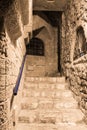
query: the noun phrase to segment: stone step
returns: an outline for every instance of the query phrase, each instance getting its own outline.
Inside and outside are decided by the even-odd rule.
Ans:
[[[19,123],[16,130],[87,130],[87,126],[84,124],[79,125],[81,124],[67,124],[69,123],[65,124],[67,123],[62,123],[57,125],[51,124],[28,124],[24,123],[23,125],[23,123]]]
[[[47,83],[45,82],[50,83],[65,83],[65,77],[30,77],[26,76],[25,79],[25,81],[30,82],[35,82],[36,83],[43,82]],[[26,75],[26,74],[25,73],[25,75]]]
[[[47,89],[42,89],[38,88],[40,89],[27,88],[27,90],[25,89],[23,89],[22,96],[25,97],[30,97],[43,98],[41,97],[50,98],[55,98],[53,99],[58,98],[58,99],[61,98],[59,99],[64,98],[68,98],[73,97],[73,94],[70,90],[66,89],[68,90],[63,90],[55,89],[51,90],[46,88]]]
[[[44,83],[46,82],[42,83],[36,83],[24,82],[24,88],[29,89],[27,88],[32,88],[36,90],[37,89],[43,89],[52,90],[56,89],[61,90],[67,89],[69,85],[67,84],[69,83]]]
[[[57,110],[55,109],[59,110],[58,109],[70,108],[74,109],[72,108],[78,108],[78,104],[76,100],[72,97],[68,98],[64,98],[63,100],[63,98],[57,99],[52,99],[48,98],[50,99],[46,98],[36,98],[32,97],[30,98],[23,98],[22,102],[21,103],[21,109],[26,109],[30,110],[39,109],[50,109],[48,110],[53,109]]]
[[[67,98],[64,99],[58,99],[54,101],[54,108],[57,109],[65,109],[63,108],[68,109],[73,109],[78,108],[78,102],[72,97],[70,98],[65,99]]]
[[[79,123],[80,121],[80,124],[83,123],[84,115],[81,111],[82,110],[76,109],[63,109],[65,110],[53,111],[55,110],[51,111],[50,110],[46,111],[44,110],[39,111],[41,110],[37,111],[32,111],[32,110],[30,111],[22,110],[20,113],[18,120],[20,123],[39,123],[43,124],[46,123],[44,124],[48,123],[52,124],[65,123]]]
[[[29,70],[31,69],[27,70],[27,72],[25,73],[26,77],[40,77],[45,76],[45,68],[42,66],[36,66],[33,70]],[[29,67],[30,68],[33,66]]]
[[[72,130],[87,130],[87,128],[85,124],[84,123],[84,115],[81,110],[78,109],[78,104],[76,100],[74,99],[73,94],[68,88],[68,83],[65,82],[65,77],[28,77],[28,75],[25,79],[25,81],[22,95],[23,97],[21,103],[21,110],[18,117],[18,124],[17,130],[23,130],[21,129],[32,130]]]

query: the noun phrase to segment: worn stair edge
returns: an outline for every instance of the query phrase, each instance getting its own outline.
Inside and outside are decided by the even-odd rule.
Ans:
[[[22,92],[23,97],[35,97],[40,98],[38,97],[45,98],[55,98],[53,99],[59,98],[57,99],[65,98],[69,98],[73,97],[73,93],[69,90],[68,89],[66,90],[67,89],[63,90],[59,89],[61,90],[57,89],[51,89],[53,90],[45,89],[40,88],[42,89],[38,88],[40,89],[27,88],[29,87],[23,89],[23,94]]]
[[[46,82],[42,83],[35,83],[31,82],[33,83],[25,81],[24,84],[24,88],[28,88],[41,89],[41,88],[44,89],[57,89],[61,90],[68,89],[68,83],[44,83]]]
[[[22,110],[20,113],[19,118],[19,122],[26,123],[53,123],[51,124],[60,123],[77,123],[81,122],[79,123],[83,122],[84,118],[84,114],[80,111],[82,110],[76,109],[69,109],[71,110],[67,109],[69,110],[65,109],[67,110],[62,111],[64,110],[60,111],[61,110],[57,111],[53,112],[54,111],[42,111],[36,112],[38,111],[32,111],[34,112],[30,111]]]
[[[60,109],[67,108],[78,108],[78,102],[73,98],[58,99],[52,100],[54,99],[48,99],[48,100],[45,98],[36,99],[33,97],[34,98],[30,98],[30,101],[28,98],[24,98],[21,102],[21,109],[33,109],[31,110],[36,109],[42,108],[43,110],[44,108],[49,109],[56,108],[54,109],[58,109],[62,108]]]
[[[28,125],[20,123],[19,123],[16,130],[25,130],[23,129],[28,130],[87,130],[87,126],[84,124],[82,125],[78,124],[74,124],[72,123],[73,124],[68,123],[70,124],[63,123],[57,124],[59,125],[47,124],[26,124]]]
[[[25,79],[25,81],[32,82],[45,82],[58,83],[65,83],[65,77],[32,77],[26,76]]]

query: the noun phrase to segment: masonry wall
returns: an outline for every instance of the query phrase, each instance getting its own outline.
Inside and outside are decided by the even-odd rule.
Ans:
[[[0,102],[1,100],[0,107],[2,112],[2,116],[0,118],[1,119],[0,124],[0,130],[5,130],[7,129],[12,130],[13,128],[13,126],[16,122],[17,124],[17,116],[20,109],[20,101],[22,97],[21,98],[23,84],[24,74],[25,73],[23,73],[20,86],[18,87],[20,87],[18,93],[18,95],[16,96],[13,95],[13,90],[16,84],[16,83],[20,69],[21,64],[23,59],[23,57],[25,53],[25,48],[23,39],[21,37],[14,43],[11,42],[7,34],[6,35],[7,52],[7,56],[5,58],[4,54],[1,54],[0,57]]]
[[[20,102],[22,98],[22,91],[24,80],[24,70],[23,72],[21,80],[19,87],[17,96],[14,96],[13,94],[13,90],[16,84],[18,76],[20,69],[22,63],[23,57],[25,54],[25,49],[24,40],[22,36],[15,41],[15,43],[12,43],[12,42],[8,36],[8,33],[7,36],[7,55],[8,55],[6,59],[5,60],[5,67],[6,71],[5,78],[6,94],[6,96],[9,108],[8,110],[9,124],[9,128],[10,126],[9,130],[11,130],[13,125],[14,128],[17,124],[17,117],[20,110],[20,106],[21,102]]]
[[[87,98],[86,93],[87,95],[87,56],[86,51],[81,58],[81,54],[80,56],[74,59],[74,55],[76,55],[76,53],[79,48],[77,46],[78,46],[77,37],[77,29],[80,27],[82,27],[84,31],[85,38],[85,42],[83,44],[85,45],[87,41],[87,1],[83,0],[82,0],[79,2],[76,0],[75,1],[71,0],[68,4],[65,11],[62,16],[62,64],[63,62],[62,66],[64,73],[68,79],[70,83],[70,88],[75,94],[79,102],[80,106],[85,113],[87,109]],[[77,49],[75,48],[77,47]]]
[[[26,33],[23,27],[24,25],[22,24],[27,24],[28,23],[28,19],[26,19],[26,23],[23,20],[22,22],[23,17],[24,19],[25,13],[21,13],[20,8],[19,1],[17,0],[15,0],[11,6],[9,3],[10,8],[8,9],[7,10],[6,14],[3,15],[5,16],[0,17],[0,130],[11,130],[15,129],[17,122],[17,117],[20,110],[20,104],[22,94],[22,90],[24,78],[24,73],[23,71],[21,82],[19,88],[18,95],[16,96],[13,95],[13,90],[16,84],[16,83],[20,69],[24,55],[26,50],[24,40],[24,33]],[[28,13],[28,7],[26,10],[27,10]],[[25,1],[28,2],[27,0]]]
[[[3,130],[1,129],[5,130],[8,125],[8,121],[6,120],[8,120],[7,111],[8,107],[6,98],[5,93],[6,93],[5,86],[5,54],[3,49],[3,45],[6,45],[6,41],[5,37],[0,34],[0,129]]]

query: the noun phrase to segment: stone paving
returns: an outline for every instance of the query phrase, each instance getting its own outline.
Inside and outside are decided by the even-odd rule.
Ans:
[[[73,94],[68,88],[68,83],[65,82],[65,78],[63,77],[25,77],[25,81],[22,95],[23,97],[22,101],[21,102],[21,110],[19,114],[18,121],[18,125],[16,130],[57,130],[87,130],[87,127],[85,123],[84,122],[84,115],[80,109],[78,107],[78,103],[74,98]]]

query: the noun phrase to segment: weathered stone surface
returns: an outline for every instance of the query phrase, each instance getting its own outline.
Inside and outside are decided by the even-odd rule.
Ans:
[[[9,35],[11,40],[14,41],[18,39],[22,34],[22,33],[21,29],[22,31],[21,27],[22,28],[21,24],[22,26],[20,11],[19,13],[18,0],[15,0],[15,1],[11,7],[10,8],[8,14],[7,14],[5,19],[5,23],[7,30],[7,31]]]
[[[63,20],[62,26],[63,32],[66,32],[62,34],[63,40],[63,52],[65,52],[61,54],[63,54],[62,58],[64,59],[62,59],[64,63],[69,62],[69,61],[72,62],[75,54],[76,52],[75,47],[79,48],[78,47],[79,42],[78,44],[77,41],[77,36],[76,32],[79,26],[81,26],[82,27],[84,31],[85,39],[87,38],[86,31],[86,23],[84,19],[83,18],[85,13],[86,15],[86,8],[87,2],[83,0],[80,1],[82,2],[78,3],[78,1],[71,1],[67,4],[65,12],[63,15],[62,22]],[[86,44],[84,41],[84,45]]]
[[[20,105],[20,103],[18,99],[20,98],[21,99],[22,92],[23,80],[22,80],[20,85],[21,87],[21,89],[19,89],[18,98],[14,98],[13,93],[13,89],[15,86],[17,79],[20,68],[20,67],[24,53],[25,53],[25,49],[24,42],[22,38],[21,37],[19,41],[18,39],[19,44],[21,45],[17,45],[16,49],[15,46],[11,44],[11,41],[7,34],[7,31],[5,35],[4,31],[3,34],[1,32],[0,37],[0,130],[12,130],[13,128],[13,120],[14,118],[12,117],[15,117],[15,120],[17,120],[17,117],[20,107],[19,103]],[[14,114],[12,112],[15,107],[15,114],[14,112]],[[15,106],[16,104],[19,105],[19,107],[16,107]],[[22,76],[22,79],[24,79],[24,76]],[[20,44],[21,43],[23,43],[23,45]],[[11,116],[13,115],[15,116]]]
[[[62,20],[62,31],[63,29],[62,38],[63,38],[62,43],[63,45],[62,50],[63,48],[62,59],[63,64],[62,66],[65,72],[66,77],[67,76],[70,83],[70,87],[75,94],[75,95],[79,96],[79,100],[81,108],[84,108],[82,109],[86,110],[86,96],[85,96],[87,92],[87,60],[87,56],[86,52],[83,56],[77,56],[77,50],[78,52],[79,46],[78,37],[77,32],[78,28],[82,28],[82,32],[83,34],[79,33],[81,34],[80,37],[80,39],[82,34],[84,41],[83,46],[85,46],[87,38],[87,28],[86,23],[87,25],[86,18],[87,10],[86,12],[87,6],[87,1],[83,0],[79,1],[81,2],[79,4],[77,0],[76,1],[72,1],[72,0],[67,4],[65,12],[63,13]],[[76,55],[77,57],[77,59],[75,59],[75,57]],[[81,38],[80,41],[81,43]]]

